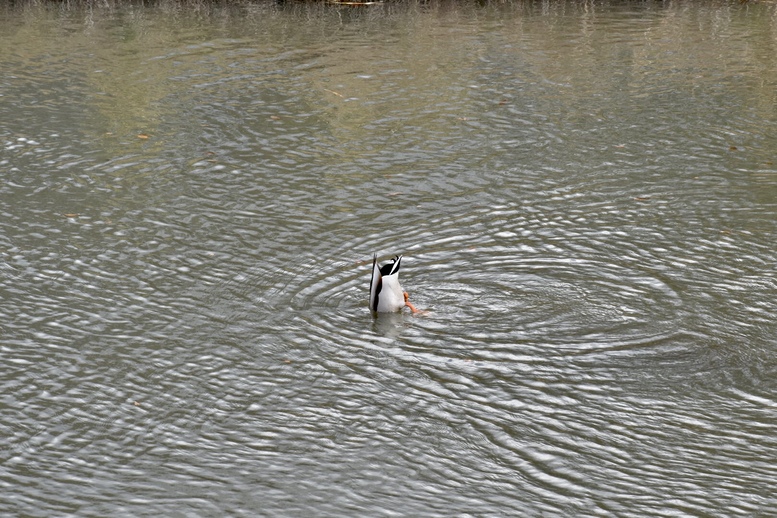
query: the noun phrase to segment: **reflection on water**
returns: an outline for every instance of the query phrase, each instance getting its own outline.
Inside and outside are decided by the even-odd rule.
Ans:
[[[777,478],[774,382],[777,149],[775,6],[759,4],[545,4],[386,4],[370,10],[300,4],[201,8],[4,6],[0,12],[3,77],[0,81],[0,292],[2,388],[0,479],[9,491],[0,509],[14,515],[262,514],[267,515],[477,515],[759,515],[777,505],[772,494]],[[405,255],[401,282],[423,314],[371,315],[366,304],[372,253]]]

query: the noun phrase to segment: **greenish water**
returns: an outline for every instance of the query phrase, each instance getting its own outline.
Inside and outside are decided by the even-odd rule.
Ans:
[[[0,290],[0,514],[15,516],[766,516],[777,506],[776,328],[777,139],[777,12],[773,3],[523,2],[491,4],[432,2],[352,8],[325,4],[73,7],[61,4],[0,7]],[[402,252],[401,282],[423,314],[371,315],[366,303],[373,251],[383,259]]]

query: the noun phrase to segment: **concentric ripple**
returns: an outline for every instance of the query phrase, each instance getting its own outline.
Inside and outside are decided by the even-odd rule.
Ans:
[[[0,63],[0,327],[0,435],[0,514],[18,516],[242,516],[762,516],[777,508],[775,304],[776,227],[773,8],[770,3],[657,5],[638,3],[393,3],[355,8],[319,3],[207,6],[191,11],[159,6],[73,8],[68,6],[0,6]],[[401,283],[422,313],[370,314],[367,301],[373,253],[383,261],[403,253]]]

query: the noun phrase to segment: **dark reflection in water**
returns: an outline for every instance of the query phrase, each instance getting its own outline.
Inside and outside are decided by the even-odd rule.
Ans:
[[[71,9],[29,5],[0,10],[3,77],[0,81],[0,327],[1,339],[0,483],[5,490],[0,510],[13,516],[108,515],[424,516],[477,515],[757,516],[771,512],[777,480],[774,241],[777,210],[774,6],[758,4],[602,4],[547,2],[499,4],[386,4],[370,10],[299,4],[179,9],[167,4],[155,7]],[[424,314],[371,315],[366,304],[372,253],[404,253],[402,282]]]

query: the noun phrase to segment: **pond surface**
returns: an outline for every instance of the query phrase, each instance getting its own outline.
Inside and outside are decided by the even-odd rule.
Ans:
[[[764,516],[776,509],[777,465],[777,8],[771,2],[431,3],[347,8],[329,5],[257,4],[234,7],[75,7],[26,5],[0,8],[0,401],[0,514],[22,516]],[[401,252],[403,285],[423,314],[370,315],[367,299],[373,252],[384,261]]]

